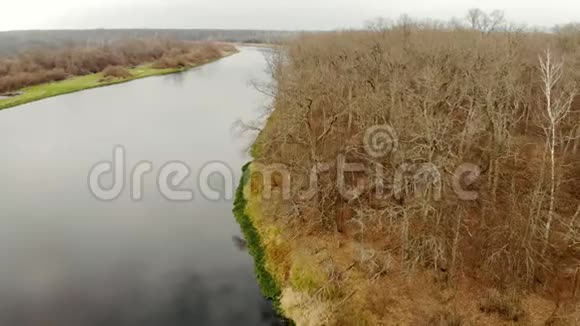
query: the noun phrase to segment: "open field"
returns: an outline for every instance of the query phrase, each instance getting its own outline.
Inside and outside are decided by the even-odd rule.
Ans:
[[[580,30],[548,34],[506,29],[497,31],[450,26],[436,26],[406,21],[395,25],[373,26],[368,30],[303,36],[290,42],[286,51],[275,52],[270,59],[275,101],[252,151],[255,160],[245,190],[246,212],[259,236],[267,272],[272,276],[281,294],[274,296],[284,314],[299,325],[484,325],[496,324],[551,325],[574,325],[580,322],[580,101],[577,96],[580,77]],[[345,169],[346,164],[357,164],[354,170]],[[375,130],[383,133],[372,139]]]

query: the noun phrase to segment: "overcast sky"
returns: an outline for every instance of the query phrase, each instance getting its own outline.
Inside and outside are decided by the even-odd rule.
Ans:
[[[504,10],[508,18],[513,21],[530,25],[547,26],[580,20],[580,2],[576,0],[489,0],[485,1],[465,0],[405,0],[401,1],[381,0],[192,0],[2,0],[0,7],[0,30],[37,29],[133,28],[194,28],[323,30],[350,27],[361,27],[366,20],[381,16],[395,18],[405,13],[415,17],[426,17],[440,19],[447,19],[453,17],[463,17],[469,8],[478,7],[486,10],[499,9]]]

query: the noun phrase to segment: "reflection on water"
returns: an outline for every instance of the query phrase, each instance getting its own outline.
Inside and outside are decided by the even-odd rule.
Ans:
[[[232,240],[234,244],[238,250],[243,251],[247,250],[247,241],[243,238],[239,236],[236,235],[232,237]]]
[[[187,71],[189,72],[171,74],[166,76],[166,81],[171,83],[177,87],[181,87],[185,85],[185,81],[186,79],[185,75],[189,73],[191,73],[191,71]]]
[[[95,89],[49,99],[0,112],[0,271],[0,325],[23,326],[72,325],[76,326],[175,325],[268,325],[276,323],[269,305],[260,295],[255,279],[251,257],[232,243],[232,236],[241,234],[231,212],[233,201],[210,202],[199,196],[192,202],[175,203],[166,201],[156,189],[156,175],[165,163],[177,160],[188,163],[193,173],[182,187],[195,190],[197,170],[209,161],[224,161],[236,172],[249,158],[241,151],[250,140],[232,136],[230,129],[236,119],[252,119],[266,99],[248,84],[249,79],[264,79],[265,60],[259,51],[249,48],[238,54],[185,73],[149,78],[114,86]],[[88,172],[95,163],[111,159],[112,149],[117,145],[125,146],[127,167],[146,159],[156,168],[143,179],[144,200],[133,202],[127,192],[114,202],[102,202],[92,197],[86,183]]]
[[[104,288],[86,294],[85,290],[88,284],[72,284],[51,295],[51,301],[37,304],[33,302],[12,302],[4,304],[0,320],[1,325],[100,325],[143,326],[222,325],[253,325],[257,319],[252,317],[245,308],[260,309],[260,321],[265,325],[273,325],[277,323],[270,306],[266,301],[255,297],[254,301],[241,305],[234,305],[231,297],[237,295],[234,283],[224,283],[213,289],[208,288],[204,279],[192,273],[174,275],[164,284],[148,284],[143,280],[139,280],[129,277],[113,288],[103,284]],[[92,286],[98,286],[99,284],[89,284]]]
[[[224,282],[213,288],[208,287],[207,281],[193,272],[170,275],[164,284],[153,284],[131,277],[119,280],[115,287],[110,287],[110,280],[105,284],[90,284],[92,286],[104,286],[87,294],[86,289],[89,284],[77,284],[72,283],[52,294],[50,302],[6,302],[0,316],[0,325],[100,325],[170,326],[195,325],[251,325],[256,322],[245,309],[251,308],[249,304],[237,305],[232,302],[232,297],[236,298],[236,284]],[[270,305],[264,301],[255,296],[252,309],[260,309],[260,320],[266,325],[275,325],[276,321]]]

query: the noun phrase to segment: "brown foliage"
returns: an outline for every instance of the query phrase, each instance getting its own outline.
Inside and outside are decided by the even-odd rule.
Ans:
[[[56,69],[33,72],[20,72],[0,77],[0,93],[16,90],[25,87],[32,86],[37,84],[55,81],[58,81],[66,79],[68,74],[61,68],[54,68]]]
[[[188,66],[205,60],[218,58],[222,53],[222,47],[226,52],[230,46],[206,43],[179,41],[160,39],[131,39],[98,46],[84,47],[73,47],[58,49],[52,49],[30,50],[12,58],[0,58],[0,94],[17,90],[23,87],[63,79],[67,76],[76,76],[100,72],[108,69],[112,72],[114,77],[117,72],[121,78],[128,75],[116,68],[114,72],[108,67],[131,67],[147,63],[155,62],[156,68],[168,68]]]
[[[196,43],[197,47],[193,50],[177,49],[170,51],[154,62],[153,67],[159,69],[179,67],[184,67],[201,63],[210,60],[218,58],[222,56],[223,52],[233,51],[233,47],[230,45],[218,45],[211,43]]]
[[[519,321],[523,316],[524,312],[521,306],[520,297],[514,293],[506,293],[502,294],[499,290],[491,289],[480,303],[480,310],[486,313],[496,313],[503,319],[507,321]]]
[[[580,198],[578,194],[580,152],[578,148],[580,112],[573,110],[559,122],[554,156],[556,161],[554,201],[554,213],[550,212],[551,184],[545,114],[546,104],[538,58],[549,48],[564,65],[564,73],[554,92],[564,93],[580,80],[580,44],[574,36],[508,31],[484,33],[465,29],[436,28],[406,24],[372,31],[355,31],[305,35],[291,42],[284,52],[273,53],[271,69],[276,85],[275,100],[269,121],[256,143],[255,158],[262,164],[285,162],[292,175],[292,195],[285,210],[294,238],[310,235],[334,233],[377,251],[388,250],[400,259],[402,271],[429,269],[446,275],[440,279],[451,281],[465,277],[487,286],[537,290],[555,289],[565,270],[575,269],[580,263]],[[441,200],[431,197],[434,188],[417,196],[405,192],[401,198],[388,197],[378,204],[373,198],[373,182],[378,179],[392,187],[395,175],[403,165],[411,167],[422,164],[433,166],[440,172],[442,185]],[[336,167],[318,175],[318,188],[315,198],[304,200],[298,195],[308,187],[309,173],[318,162],[335,163],[341,153],[349,163],[363,163],[366,177],[352,173],[345,178],[350,189],[363,179],[367,186],[353,199],[346,200],[337,189]],[[367,154],[362,140],[366,130],[374,125],[390,125],[397,132],[398,146],[394,154],[379,158]],[[454,172],[462,163],[471,163],[480,167],[481,175],[468,189],[477,193],[476,200],[462,200],[453,189]],[[500,302],[492,302],[484,308],[514,318],[520,313]],[[416,187],[415,170],[406,170],[409,189]],[[559,294],[560,298],[572,298],[572,283]],[[344,221],[344,204],[354,211],[349,221]],[[379,163],[384,169],[384,175],[377,177],[374,168]]]
[[[102,71],[104,77],[123,78],[127,78],[131,76],[131,72],[126,68],[122,66],[109,66]]]

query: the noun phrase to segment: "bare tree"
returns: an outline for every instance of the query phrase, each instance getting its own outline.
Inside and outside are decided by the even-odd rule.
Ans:
[[[486,15],[482,10],[477,8],[474,8],[469,10],[467,15],[467,19],[470,25],[473,29],[480,30],[481,28],[481,23],[484,18]]]
[[[505,16],[504,12],[499,10],[494,10],[488,15],[488,19],[487,21],[488,23],[486,32],[494,32],[500,30],[505,24],[506,23]]]
[[[483,33],[489,33],[494,32],[500,30],[502,26],[506,24],[505,15],[501,10],[495,10],[490,13],[487,13],[478,8],[474,8],[469,10],[467,15],[467,19],[470,25],[473,29],[481,31]]]
[[[561,84],[563,77],[563,63],[554,59],[551,50],[547,49],[543,57],[539,57],[542,82],[542,88],[545,99],[544,114],[548,124],[544,127],[547,137],[546,144],[549,152],[550,174],[549,207],[548,216],[545,228],[543,254],[548,245],[554,215],[557,180],[556,173],[556,163],[557,129],[561,121],[567,116],[569,112],[576,93],[575,89],[560,91],[556,88]]]
[[[390,19],[381,17],[377,17],[377,18],[370,20],[366,21],[364,25],[366,29],[377,32],[382,32],[389,29],[393,26],[393,22]]]

